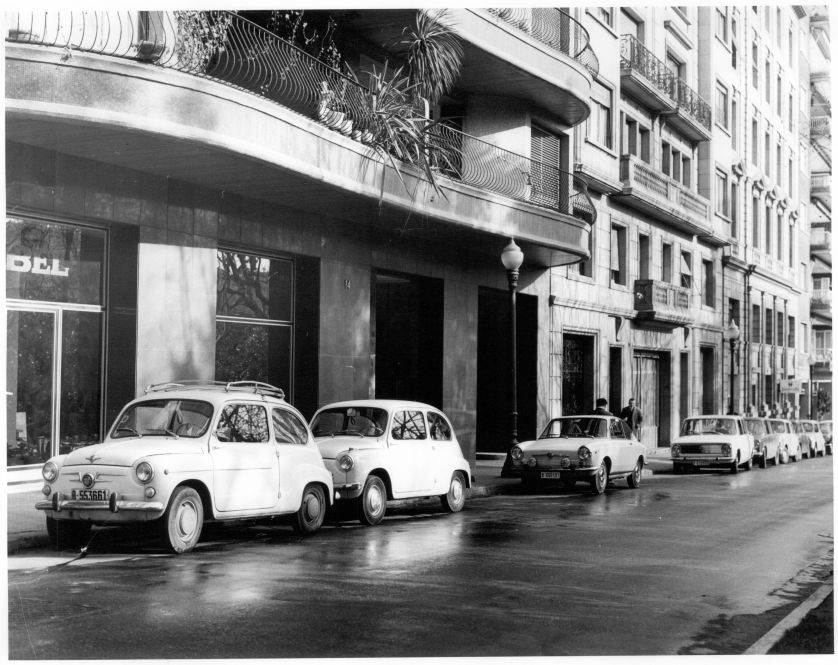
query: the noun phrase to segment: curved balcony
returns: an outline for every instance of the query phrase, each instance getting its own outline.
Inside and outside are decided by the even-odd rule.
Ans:
[[[475,247],[493,247],[499,236],[515,236],[536,265],[562,265],[586,256],[589,227],[596,215],[583,183],[567,173],[502,149],[448,127],[426,123],[429,149],[448,156],[433,168],[442,196],[438,196],[406,150],[385,155],[372,149],[376,125],[371,119],[369,94],[362,86],[254,24],[227,12],[201,12],[202,27],[224,36],[212,47],[186,30],[178,15],[155,14],[143,23],[144,12],[65,12],[18,21],[7,36],[7,138],[107,162],[325,214],[341,210],[373,215],[380,227],[392,229],[392,219],[410,209],[435,220],[431,234]],[[389,214],[375,211],[383,202],[393,209]]]
[[[573,127],[585,121],[589,114],[592,73],[598,70],[598,61],[590,45],[588,34],[581,25],[564,12],[552,9],[465,9],[449,9],[446,22],[459,37],[463,48],[463,56],[456,86],[458,94],[506,97],[521,101],[529,106],[542,111],[560,126]],[[414,21],[416,9],[366,9],[362,11],[336,11],[340,26],[353,30],[370,43],[384,45],[392,52],[399,56],[399,43],[404,27]]]

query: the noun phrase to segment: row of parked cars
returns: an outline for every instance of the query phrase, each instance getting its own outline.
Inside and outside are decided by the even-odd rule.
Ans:
[[[282,390],[257,381],[231,382],[179,382],[153,385],[124,408],[102,442],[51,458],[42,467],[44,498],[34,506],[46,514],[46,527],[53,548],[76,547],[89,537],[92,525],[124,525],[153,521],[168,549],[178,554],[192,550],[199,540],[204,522],[288,516],[297,531],[304,534],[316,532],[323,524],[328,507],[339,502],[354,508],[360,522],[373,526],[383,519],[389,499],[438,496],[444,509],[453,513],[462,510],[473,477],[450,422],[441,411],[423,403],[391,400],[365,400],[334,403],[317,410],[309,425],[299,411],[286,402]]]

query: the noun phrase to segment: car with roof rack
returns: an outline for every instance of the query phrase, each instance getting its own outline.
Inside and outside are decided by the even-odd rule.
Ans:
[[[156,523],[166,548],[178,554],[192,550],[199,540],[204,522],[261,518],[288,515],[296,531],[306,534],[319,530],[334,495],[332,480],[302,414],[287,402],[282,389],[257,381],[214,382],[210,381],[175,381],[147,386],[144,394],[125,405],[102,442],[50,458],[42,467],[44,498],[34,506],[46,514],[46,528],[53,547],[78,546],[89,537],[92,525],[124,525],[147,522]]]
[[[447,417],[435,407],[423,403],[400,400],[369,399],[338,402],[321,407],[311,419],[311,429],[326,465],[332,476],[339,503],[353,505],[360,522],[371,526],[379,523],[384,519],[388,500],[438,496],[447,512],[458,512],[463,508],[471,481],[470,465],[464,457],[453,427]]]

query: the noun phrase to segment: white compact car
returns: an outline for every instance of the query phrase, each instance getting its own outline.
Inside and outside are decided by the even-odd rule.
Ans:
[[[280,389],[258,382],[242,381],[229,383],[199,382],[168,383],[148,387],[145,394],[126,405],[103,442],[48,459],[43,468],[45,499],[36,504],[36,509],[45,511],[47,530],[53,546],[78,544],[88,535],[91,526],[157,521],[166,546],[177,554],[191,550],[198,542],[205,519],[227,520],[291,514],[294,527],[303,534],[319,530],[333,495],[332,475],[327,471],[302,414],[286,402]]]
[[[671,444],[671,456],[674,473],[684,473],[688,468],[713,467],[728,468],[733,473],[739,473],[740,466],[748,470],[752,468],[754,452],[754,437],[748,429],[744,417],[733,415],[705,415],[685,419],[682,424],[680,434]]]
[[[331,472],[337,500],[356,502],[359,521],[368,525],[378,524],[385,517],[387,499],[439,496],[444,507],[453,513],[461,510],[465,502],[467,488],[471,487],[470,467],[463,455],[453,427],[442,412],[426,404],[408,401],[371,399],[340,402],[327,405],[317,411],[311,421],[311,428],[326,466]]]
[[[533,489],[540,481],[557,480],[568,487],[580,480],[588,481],[594,494],[603,494],[609,479],[626,478],[629,487],[635,488],[640,484],[645,458],[645,447],[635,438],[627,424],[622,420],[612,416],[586,415],[561,417],[551,420],[537,440],[523,442],[512,447],[510,453],[513,473],[521,475],[523,485]]]

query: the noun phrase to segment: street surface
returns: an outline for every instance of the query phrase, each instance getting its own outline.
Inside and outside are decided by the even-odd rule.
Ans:
[[[286,523],[209,528],[195,552],[177,557],[139,540],[135,531],[99,529],[85,557],[33,549],[9,557],[9,658],[16,659],[343,657],[741,654],[832,574],[833,524],[833,457],[731,475],[717,472],[646,477],[637,491],[618,480],[601,496],[590,495],[583,484],[570,492],[556,489],[472,499],[458,515],[442,513],[436,501],[391,511],[379,527],[332,521],[316,534],[301,540]]]

